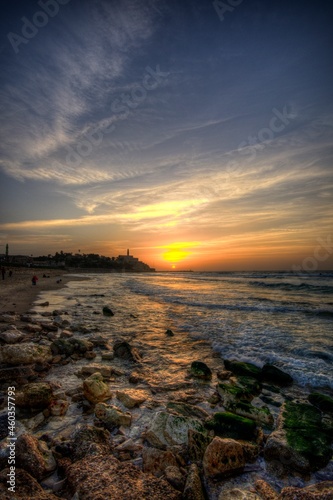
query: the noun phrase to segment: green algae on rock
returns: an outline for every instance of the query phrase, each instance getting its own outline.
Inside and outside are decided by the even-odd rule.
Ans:
[[[203,362],[199,361],[193,361],[191,365],[190,372],[193,377],[199,378],[205,380],[211,380],[212,378],[212,372],[210,368]]]
[[[333,413],[333,398],[323,394],[315,392],[314,392],[309,395],[308,399],[310,403],[320,409],[321,411],[326,412]]]
[[[214,431],[216,435],[235,439],[254,440],[256,439],[257,431],[256,423],[251,419],[228,412],[217,412],[205,422],[206,428]]]
[[[260,368],[255,365],[251,363],[242,362],[235,360],[224,360],[224,364],[226,369],[232,372],[236,375],[241,375],[248,376],[259,379],[261,375],[261,368]]]

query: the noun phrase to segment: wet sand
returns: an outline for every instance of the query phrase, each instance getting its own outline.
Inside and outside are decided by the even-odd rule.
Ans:
[[[28,311],[41,292],[61,288],[69,281],[75,279],[84,279],[70,276],[67,271],[55,269],[42,269],[20,268],[7,268],[4,281],[0,275],[0,312],[15,312],[21,314]],[[31,279],[35,273],[38,278],[37,285],[32,285]],[[9,276],[9,269],[12,269],[13,275]],[[50,277],[44,278],[43,279],[43,273]],[[60,283],[56,282],[61,279]]]

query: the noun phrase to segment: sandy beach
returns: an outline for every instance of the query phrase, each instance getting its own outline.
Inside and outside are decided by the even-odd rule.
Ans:
[[[67,271],[61,270],[19,268],[7,268],[4,281],[0,278],[0,312],[15,312],[21,314],[27,312],[40,293],[47,290],[51,290],[63,287],[70,280]],[[34,275],[38,276],[37,285],[33,286],[31,280]],[[10,269],[12,270],[12,276],[9,276]],[[49,277],[43,278],[43,274]]]

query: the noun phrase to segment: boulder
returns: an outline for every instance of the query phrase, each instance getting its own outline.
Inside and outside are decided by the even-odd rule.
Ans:
[[[24,337],[23,333],[16,329],[10,329],[12,330],[7,330],[0,333],[0,340],[1,340],[7,344],[14,344],[21,341]]]
[[[95,407],[95,416],[101,421],[108,427],[122,426],[130,426],[132,418],[131,414],[127,412],[125,413],[115,406],[104,404],[106,403],[98,403]]]
[[[23,468],[39,481],[44,477],[45,477],[56,469],[57,465],[52,453],[45,442],[41,440],[40,441],[30,434],[21,434],[16,441],[16,458],[17,466]]]
[[[90,402],[94,404],[103,401],[110,399],[112,395],[108,385],[104,383],[102,374],[100,372],[96,372],[86,379],[83,383],[83,393],[85,398]]]
[[[310,405],[291,402],[285,402],[281,408],[277,424],[277,428],[268,438],[264,451],[264,455],[267,461],[275,460],[280,462],[285,470],[295,470],[302,473],[307,473],[318,470],[326,466],[330,460],[332,453],[331,443],[332,441],[332,429],[327,429],[322,420],[322,416],[320,410]]]
[[[126,408],[131,409],[135,407],[139,406],[144,402],[146,401],[149,396],[148,392],[144,390],[125,389],[116,392],[116,397],[117,395],[118,400],[122,402]]]
[[[3,469],[0,473],[0,498],[3,500],[59,500],[59,498],[51,493],[47,493],[33,477],[26,471],[17,467],[15,469],[15,496],[8,489],[8,475],[10,471],[9,468]]]
[[[165,472],[164,474],[166,479],[172,487],[181,492],[183,491],[185,484],[185,479],[178,466],[168,466],[165,468]]]
[[[51,402],[53,396],[53,392],[51,387],[49,383],[41,382],[37,382],[25,385],[22,390],[16,394],[16,404],[18,407],[33,408],[44,409],[48,407]]]
[[[212,379],[212,372],[210,368],[204,363],[200,361],[195,361],[191,363],[190,373],[193,377],[208,381]]]
[[[177,491],[165,480],[143,472],[137,467],[129,463],[121,462],[111,455],[101,455],[94,457],[88,456],[81,460],[70,465],[67,470],[67,479],[71,493],[81,500],[92,500],[109,499],[134,500],[139,499],[160,500],[163,498],[170,500],[181,500],[182,495]]]
[[[72,449],[70,454],[75,462],[87,456],[95,456],[103,454],[109,454],[111,450],[111,436],[108,430],[85,424],[77,428],[74,433],[72,443]]]
[[[240,401],[245,402],[250,402],[254,397],[252,391],[242,385],[227,382],[225,383],[221,382],[217,384],[217,391],[222,400],[224,406],[227,407]]]
[[[309,402],[324,412],[333,413],[333,398],[323,394],[315,392],[316,393],[311,393],[308,398]]]
[[[52,400],[49,406],[49,410],[52,416],[62,416],[66,414],[69,406],[69,404],[68,400],[64,399],[55,399],[53,400]]]
[[[61,354],[67,356],[65,357],[72,356],[73,354],[84,355],[87,351],[91,351],[93,348],[93,343],[89,341],[84,339],[80,339],[76,337],[72,337],[70,338],[62,338],[56,339],[51,343],[51,348],[53,355],[57,355]]]
[[[304,488],[288,487],[283,488],[279,497],[277,499],[282,500],[333,500],[333,481],[326,481],[308,486]]]
[[[135,361],[137,362],[141,360],[141,358],[136,348],[133,348],[128,342],[120,340],[117,340],[114,344],[113,348],[114,354],[115,356],[120,358],[123,359],[131,361]]]
[[[200,464],[203,458],[206,449],[209,443],[211,442],[212,438],[200,432],[190,429],[188,433],[188,454],[191,461]]]
[[[238,441],[231,439],[223,439],[219,437],[215,437],[206,449],[203,459],[203,465],[204,473],[207,478],[215,478],[224,477],[238,473],[242,471],[245,465],[245,461],[242,446]]]
[[[293,378],[288,374],[284,372],[275,366],[271,364],[268,363],[263,366],[261,374],[261,379],[268,382],[274,383],[281,386],[288,386],[292,384],[293,382]]]
[[[203,409],[197,406],[185,403],[180,403],[175,401],[171,401],[167,403],[167,409],[171,411],[173,413],[177,413],[177,414],[189,417],[195,417],[201,419],[205,419],[207,418],[209,414]]]
[[[205,427],[210,430],[214,431],[216,435],[236,439],[251,440],[255,440],[257,436],[257,427],[255,422],[245,417],[242,417],[229,412],[217,412],[205,422]]]
[[[112,310],[108,306],[104,306],[102,310],[103,314],[103,315],[111,317],[115,315],[114,314]]]
[[[174,334],[172,330],[168,329],[167,329],[165,333],[167,336],[172,337],[174,336]]]
[[[48,346],[31,343],[19,343],[21,344],[5,345],[0,347],[0,363],[3,363],[11,365],[29,364],[38,363],[46,363],[52,360],[52,354],[50,349]]]
[[[254,420],[258,425],[263,426],[267,428],[272,429],[274,424],[274,419],[268,407],[256,407],[247,402],[240,401],[236,403],[227,405],[227,409],[236,414],[237,415],[245,417]]]
[[[199,469],[196,464],[190,464],[189,469],[187,477],[183,494],[183,498],[187,500],[205,500],[205,497],[200,477]]]
[[[169,450],[165,451],[152,447],[144,447],[142,456],[143,462],[143,471],[147,473],[151,473],[157,477],[161,477],[164,473],[166,468],[170,466],[177,467],[177,460],[175,455]]]
[[[224,363],[226,370],[230,371],[236,375],[242,375],[260,379],[261,375],[261,369],[255,365],[251,363],[239,362],[241,361],[233,360],[224,360]]]
[[[150,427],[146,433],[146,438],[151,445],[164,450],[167,446],[188,444],[188,433],[190,429],[205,433],[202,423],[196,418],[176,416],[162,411],[156,413]]]

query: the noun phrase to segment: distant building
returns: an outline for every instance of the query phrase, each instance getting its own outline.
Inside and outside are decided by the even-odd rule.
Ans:
[[[146,264],[142,262],[137,258],[131,255],[129,249],[127,249],[127,251],[126,255],[119,255],[116,260],[118,262],[124,265],[122,266],[126,269],[135,271],[140,272],[155,271],[155,269],[151,268]]]

